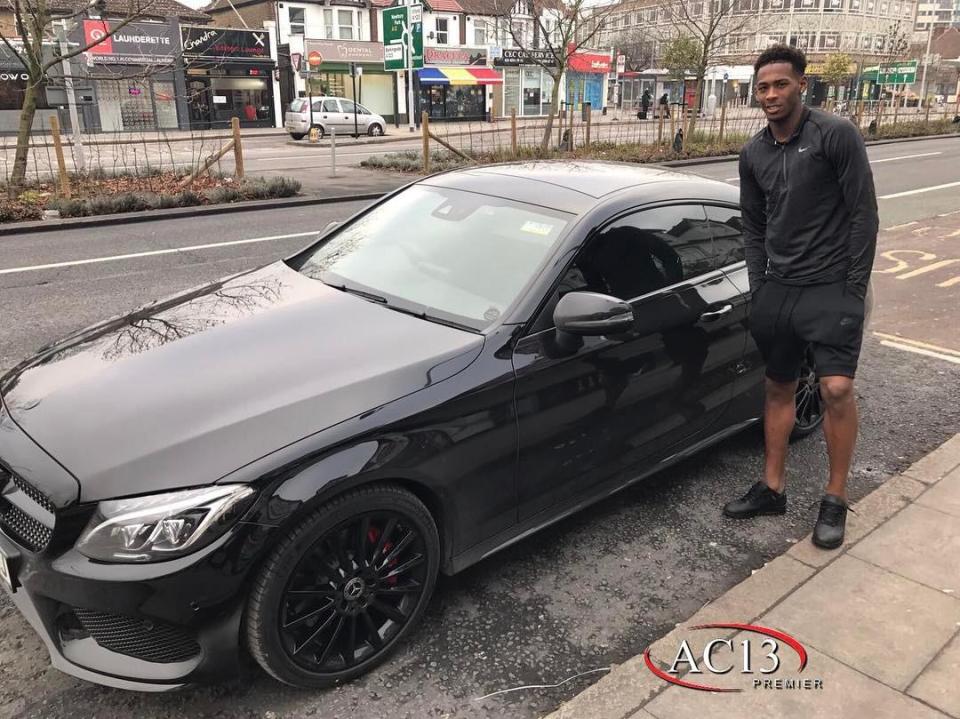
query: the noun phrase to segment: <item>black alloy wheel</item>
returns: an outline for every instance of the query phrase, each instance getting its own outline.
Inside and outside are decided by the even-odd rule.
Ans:
[[[430,513],[416,497],[396,487],[382,485],[353,491],[318,509],[292,530],[263,566],[253,590],[247,612],[248,643],[255,658],[270,674],[289,684],[308,687],[326,687],[357,677],[385,660],[398,642],[418,623],[431,595],[439,565],[439,538]]]
[[[796,439],[808,436],[816,430],[823,422],[823,404],[820,392],[820,385],[816,370],[815,363],[812,351],[808,348],[805,353],[804,361],[801,366],[800,375],[796,391],[796,415],[795,424],[790,438]]]

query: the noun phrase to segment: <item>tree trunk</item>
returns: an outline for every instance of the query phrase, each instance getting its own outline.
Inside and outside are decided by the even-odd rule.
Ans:
[[[553,85],[551,97],[551,111],[546,120],[546,125],[540,148],[542,154],[546,155],[549,149],[554,119],[559,110],[559,100],[561,87],[560,82],[561,73],[560,77],[553,77]]]
[[[688,142],[692,142],[697,122],[698,114],[698,110],[703,89],[703,85],[705,72],[701,70],[698,70],[696,82],[696,88],[690,116],[689,128],[684,138],[684,148]]]
[[[38,83],[28,81],[25,91],[17,137],[15,157],[12,173],[9,182],[9,194],[14,198],[24,186],[31,133],[36,110],[36,94]]]

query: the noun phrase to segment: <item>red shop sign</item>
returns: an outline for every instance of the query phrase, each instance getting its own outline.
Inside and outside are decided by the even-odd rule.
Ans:
[[[578,52],[569,56],[568,63],[569,69],[579,72],[603,74],[611,72],[611,60],[609,55],[594,53],[582,53]]]

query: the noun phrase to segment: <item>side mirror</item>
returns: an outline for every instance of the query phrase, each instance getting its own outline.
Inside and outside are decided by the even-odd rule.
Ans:
[[[627,303],[607,295],[590,292],[570,292],[561,298],[554,311],[554,324],[559,331],[580,336],[599,336],[624,333],[630,331],[634,325],[634,315],[632,307]]]

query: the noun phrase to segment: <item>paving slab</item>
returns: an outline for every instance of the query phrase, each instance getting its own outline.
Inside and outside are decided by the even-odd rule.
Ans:
[[[933,486],[917,500],[917,504],[935,509],[960,518],[960,467],[958,467]]]
[[[957,680],[960,675],[960,632],[958,632],[944,650],[918,678],[910,687],[907,693],[943,711],[952,717],[960,718],[960,684]]]
[[[848,552],[854,556],[936,590],[944,591],[960,600],[960,523],[955,516],[915,503],[898,514]]]
[[[915,463],[903,473],[928,484],[934,484],[960,465],[960,434],[953,437],[938,448]]]
[[[960,600],[846,554],[825,568],[761,619],[759,623],[789,633],[801,641],[894,688],[904,690],[920,673],[952,636],[960,619]]]

